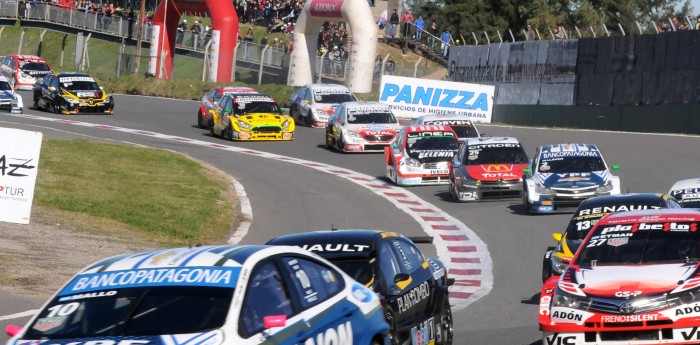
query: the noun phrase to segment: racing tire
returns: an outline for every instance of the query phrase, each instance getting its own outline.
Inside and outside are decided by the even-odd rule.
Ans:
[[[438,327],[440,327],[440,334],[439,332],[440,339],[435,343],[438,345],[452,345],[454,332],[452,314],[450,304],[447,296],[445,296],[442,307],[439,320]]]
[[[526,190],[525,189],[522,193],[522,203],[524,210],[524,214],[530,214],[532,213],[530,209],[531,207],[528,196],[526,192]]]
[[[381,345],[381,343],[380,342],[376,340],[372,340],[370,344],[371,345]]]
[[[334,149],[329,138],[329,134],[326,132],[325,140],[326,146],[327,149],[333,151]]]
[[[386,340],[386,344],[391,345],[399,345],[400,341],[398,337],[398,334],[396,322],[394,314],[391,310],[385,310],[385,319],[389,325],[389,329]]]
[[[550,278],[553,274],[552,268],[551,255],[553,255],[552,251],[556,248],[554,247],[548,247],[543,258],[542,273],[542,279],[543,283]]]
[[[205,128],[205,127],[202,123],[203,117],[200,109],[197,114],[197,126],[200,128]]]
[[[60,114],[60,109],[58,105],[54,103],[51,108],[51,109],[53,113]]]
[[[224,137],[228,139],[229,140],[233,141],[233,130],[232,125],[230,122],[228,127],[227,125],[227,127],[224,133],[223,132]]]
[[[210,120],[209,121],[209,126],[210,134],[212,137],[216,137],[216,132],[215,134],[213,120],[214,119]]]
[[[305,126],[310,127],[312,127],[313,123],[313,115],[310,111],[307,115],[307,117],[305,119]]]
[[[33,97],[33,108],[36,110],[42,110],[39,105],[39,101],[38,97]]]
[[[460,201],[459,198],[458,193],[456,189],[456,185],[450,179],[449,187],[449,191],[453,202],[458,202]]]
[[[339,152],[340,151],[341,153],[345,153],[345,146],[342,134],[336,141],[336,146]]]

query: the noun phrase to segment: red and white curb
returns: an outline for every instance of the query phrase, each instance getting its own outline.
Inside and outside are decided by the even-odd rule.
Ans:
[[[438,256],[448,267],[448,275],[457,281],[450,289],[450,299],[454,310],[460,310],[487,294],[493,286],[492,261],[485,244],[473,231],[460,221],[405,189],[388,183],[380,179],[336,166],[260,151],[230,146],[226,140],[216,143],[147,131],[78,121],[68,119],[43,117],[26,114],[9,114],[7,115],[32,119],[121,132],[184,143],[286,162],[304,166],[342,178],[366,188],[377,195],[387,200],[413,218],[422,228],[424,232],[433,237]]]

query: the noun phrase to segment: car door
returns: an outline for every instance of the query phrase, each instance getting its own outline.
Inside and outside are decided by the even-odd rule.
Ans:
[[[410,281],[404,280],[397,282],[395,277],[402,273],[401,266],[392,247],[390,240],[384,240],[379,242],[377,254],[378,272],[378,285],[382,295],[384,295],[385,315],[389,324],[399,330],[404,329],[410,326],[415,318],[415,308],[411,308],[408,304],[410,298],[402,297],[406,295]]]
[[[345,282],[343,277],[336,269],[309,257],[291,255],[280,257],[280,265],[285,273],[285,278],[294,298],[295,303],[299,308],[300,322],[305,324],[309,327],[302,336],[292,340],[302,344],[327,343],[330,338],[337,338],[339,344],[351,344],[353,339],[359,339],[362,328],[358,327],[360,320],[364,319],[357,305],[343,300],[338,300],[338,295],[345,289]],[[356,327],[352,326],[354,320]]]
[[[412,324],[416,324],[430,317],[433,309],[431,305],[432,298],[435,298],[436,283],[429,264],[415,244],[404,238],[391,238],[390,242],[400,265],[401,272],[406,274],[411,277],[410,282],[406,288],[402,298],[404,301],[404,308],[411,308],[414,310]],[[408,306],[406,301],[411,301]]]
[[[310,116],[310,113],[313,102],[312,98],[312,91],[310,87],[305,87],[303,92],[302,95],[302,99],[299,104],[300,108],[300,112],[301,116],[305,117]]]

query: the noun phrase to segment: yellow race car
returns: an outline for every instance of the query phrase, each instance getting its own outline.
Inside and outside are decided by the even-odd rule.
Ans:
[[[666,194],[644,193],[634,193],[594,197],[585,200],[576,210],[567,227],[565,233],[556,233],[552,234],[553,239],[557,242],[557,246],[547,248],[543,260],[542,278],[544,282],[553,275],[561,275],[571,261],[589,231],[595,226],[596,222],[609,213],[615,212],[632,211],[648,209],[671,208],[681,208],[680,204],[672,197]],[[617,242],[610,241],[607,245],[615,245],[615,243],[626,243],[624,239],[618,239]]]
[[[212,136],[220,136],[231,140],[240,141],[285,140],[293,140],[294,136],[295,124],[293,118],[283,114],[281,109],[271,96],[258,93],[238,93],[226,95],[222,98],[215,109],[210,110],[211,118],[211,124],[210,129]]]

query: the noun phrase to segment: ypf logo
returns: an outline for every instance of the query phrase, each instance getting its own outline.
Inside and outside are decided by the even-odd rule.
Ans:
[[[493,172],[510,171],[511,169],[508,165],[500,164],[494,164],[490,165],[487,165],[484,169],[488,172]]]

